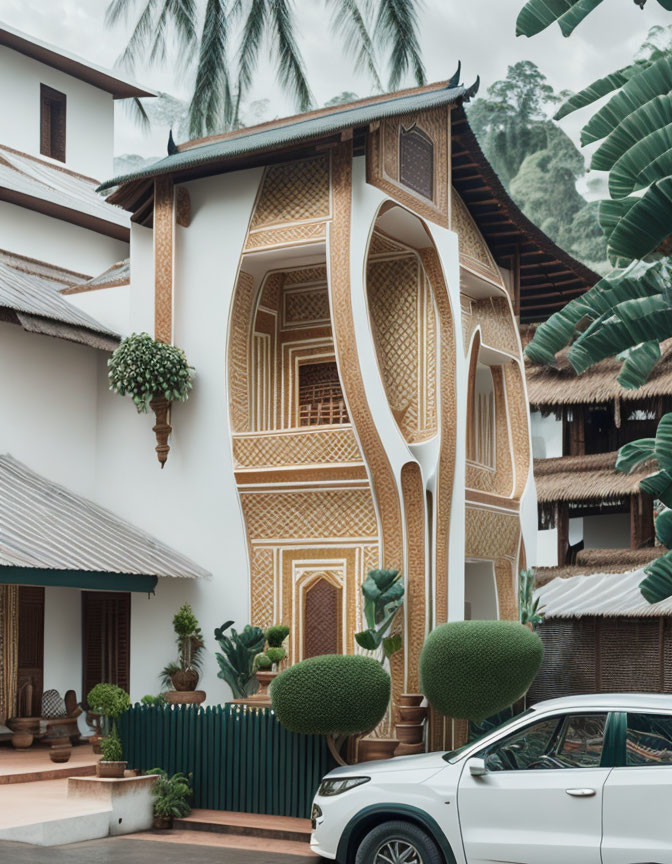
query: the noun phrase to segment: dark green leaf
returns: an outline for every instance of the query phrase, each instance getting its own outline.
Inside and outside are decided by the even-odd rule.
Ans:
[[[384,656],[388,658],[401,649],[402,643],[402,638],[401,634],[395,634],[384,639],[383,640],[383,646]]]
[[[638,465],[647,460],[655,458],[655,439],[651,438],[645,438],[628,443],[621,447],[618,453],[615,467],[617,471],[624,473],[629,473]]]
[[[656,535],[661,544],[668,548],[672,547],[672,510],[665,510],[656,517],[655,524]]]
[[[659,500],[668,507],[672,507],[672,473],[666,470],[662,470],[647,477],[640,482],[640,489],[648,494],[655,499]]]
[[[656,603],[668,599],[672,594],[672,553],[668,553],[657,559],[645,568],[646,577],[640,584],[640,590],[645,599],[650,603]]]
[[[660,347],[658,341],[649,341],[641,344],[632,349],[624,361],[617,381],[624,389],[637,389],[645,383],[661,356]]]

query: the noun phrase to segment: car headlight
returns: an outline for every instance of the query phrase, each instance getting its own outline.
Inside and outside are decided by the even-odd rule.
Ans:
[[[370,777],[359,776],[361,777],[354,777],[327,779],[323,780],[319,789],[319,795],[323,797],[329,797],[341,794],[349,790],[370,781]]]

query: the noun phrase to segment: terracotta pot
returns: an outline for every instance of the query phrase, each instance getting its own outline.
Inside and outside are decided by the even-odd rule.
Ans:
[[[409,707],[420,706],[424,698],[422,694],[401,694],[398,701],[399,706],[407,706]]]
[[[395,726],[395,731],[399,742],[410,744],[420,743],[423,739],[424,731],[424,723],[397,723]]]
[[[153,819],[153,825],[154,829],[163,830],[172,829],[173,825],[173,821],[171,817],[165,816],[161,816],[155,815]]]
[[[406,706],[400,705],[399,709],[401,720],[408,723],[420,723],[427,717],[427,708],[423,706]]]
[[[197,671],[193,669],[189,669],[185,670],[179,670],[171,675],[171,680],[176,691],[181,692],[188,692],[195,691],[199,680],[199,675]]]
[[[118,779],[123,778],[127,763],[126,761],[109,761],[99,760],[96,765],[96,774],[98,778]]]
[[[206,697],[205,691],[199,690],[193,690],[189,691],[169,691],[164,693],[163,696],[168,704],[200,704],[205,701]]]
[[[252,700],[270,703],[270,696],[268,690],[271,683],[277,675],[277,672],[269,671],[257,671],[256,676],[259,683],[259,690],[251,698]]]
[[[91,744],[92,748],[94,754],[99,755],[101,754],[101,741],[103,736],[97,734],[93,735],[89,739],[89,743]]]
[[[49,754],[51,761],[55,763],[64,763],[70,760],[72,751],[72,747],[69,742],[65,744],[55,744],[50,747]]]
[[[21,731],[13,733],[11,740],[12,746],[17,750],[23,751],[29,749],[33,743],[34,737],[31,732]]]
[[[358,762],[373,761],[387,759],[392,757],[399,743],[398,739],[380,738],[367,738],[359,740],[358,751]]]

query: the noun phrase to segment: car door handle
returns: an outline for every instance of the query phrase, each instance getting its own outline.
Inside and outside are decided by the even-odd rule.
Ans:
[[[567,795],[574,797],[592,797],[596,795],[596,790],[591,788],[570,788],[565,790]]]

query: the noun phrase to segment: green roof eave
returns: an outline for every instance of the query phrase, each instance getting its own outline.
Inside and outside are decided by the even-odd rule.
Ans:
[[[71,570],[60,570],[48,568],[13,566],[0,566],[0,584],[27,585],[45,587],[68,587],[92,590],[153,593],[159,578],[155,575]]]
[[[308,117],[267,129],[261,129],[229,138],[216,140],[179,151],[137,171],[108,180],[98,188],[99,193],[130,182],[183,171],[289,145],[305,142],[384,119],[418,111],[431,109],[467,100],[477,92],[480,83],[478,77],[472,86],[453,85],[453,80],[444,88],[394,97],[365,105],[344,108],[319,117]]]

